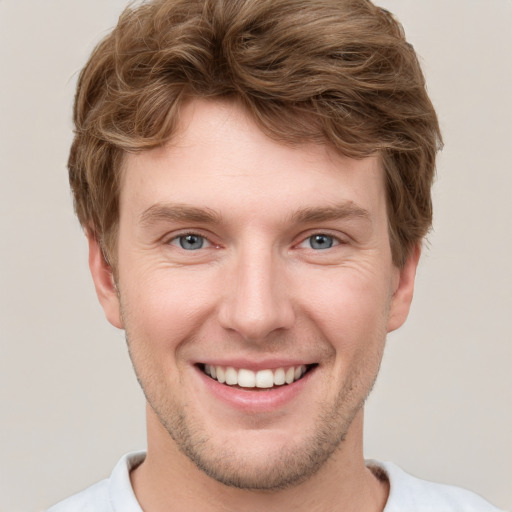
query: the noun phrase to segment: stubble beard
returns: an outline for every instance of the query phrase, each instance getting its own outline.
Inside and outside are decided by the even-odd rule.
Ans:
[[[148,367],[143,364],[139,365],[134,358],[127,334],[127,342],[132,362],[137,378],[152,409],[180,451],[191,460],[196,467],[210,477],[226,486],[247,490],[272,492],[296,486],[312,477],[341,446],[357,413],[361,410],[372,388],[378,373],[381,354],[367,363],[377,365],[372,379],[365,383],[360,374],[355,374],[340,391],[334,401],[322,403],[313,428],[305,434],[300,443],[280,448],[278,453],[271,453],[262,458],[260,463],[251,464],[251,456],[239,449],[224,445],[218,446],[211,438],[204,427],[204,418],[191,417],[185,405],[178,403],[153,375],[145,375],[138,369]]]
[[[212,446],[211,438],[193,426],[182,410],[178,414],[160,413],[150,404],[160,421],[174,441],[181,452],[193,462],[197,468],[213,479],[227,486],[247,490],[272,492],[296,486],[313,476],[339,448],[344,440],[349,427],[362,404],[360,404],[347,419],[335,411],[324,410],[318,421],[317,428],[299,443],[282,448],[276,453],[271,453],[263,460],[251,464],[252,454],[242,454],[232,448]]]

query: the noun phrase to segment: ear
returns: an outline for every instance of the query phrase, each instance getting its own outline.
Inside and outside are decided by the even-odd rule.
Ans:
[[[403,325],[408,315],[413,296],[416,271],[421,252],[420,244],[417,244],[411,251],[403,267],[396,269],[398,273],[396,282],[391,300],[390,311],[388,321],[387,332],[394,331]]]
[[[86,236],[87,236],[89,248],[89,265],[98,298],[102,306],[108,321],[114,326],[120,329],[124,328],[121,315],[119,298],[113,275],[112,268],[107,262],[96,236],[92,231],[87,230]]]

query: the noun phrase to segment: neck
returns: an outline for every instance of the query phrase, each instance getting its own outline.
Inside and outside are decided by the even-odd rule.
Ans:
[[[378,480],[365,465],[362,451],[363,413],[362,409],[355,418],[344,441],[326,463],[311,477],[298,485],[278,491],[256,491],[232,488],[216,481],[201,471],[182,453],[154,415],[153,411],[148,408],[148,452],[145,461],[131,473],[131,481],[136,496],[143,509],[153,512],[176,510],[208,510],[214,512],[227,512],[243,510],[247,512],[294,510],[294,512],[357,511],[381,512],[384,508],[389,490],[387,484]]]

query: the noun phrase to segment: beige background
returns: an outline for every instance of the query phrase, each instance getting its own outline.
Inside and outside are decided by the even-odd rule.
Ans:
[[[37,511],[107,475],[123,453],[145,447],[143,398],[131,370],[122,334],[105,323],[88,274],[85,242],[72,213],[65,166],[71,135],[70,111],[76,75],[96,41],[113,25],[125,0],[0,0],[0,454],[0,511]],[[471,488],[505,509],[512,509],[512,345],[510,330],[512,311],[512,167],[512,0],[379,0],[402,20],[409,38],[422,57],[432,98],[438,110],[447,145],[440,159],[435,193],[436,223],[419,270],[415,301],[408,325],[390,337],[379,380],[367,408],[366,457],[392,460],[417,476]]]

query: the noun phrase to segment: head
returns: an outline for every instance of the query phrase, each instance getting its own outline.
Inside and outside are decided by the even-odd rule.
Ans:
[[[278,141],[294,145],[310,142],[328,145],[345,156],[361,158],[377,154],[385,173],[390,240],[394,263],[402,266],[412,248],[421,241],[431,226],[432,210],[430,190],[434,175],[436,153],[442,141],[435,112],[426,92],[424,79],[413,48],[406,42],[402,28],[391,14],[366,0],[267,0],[230,2],[209,0],[156,0],[123,12],[116,28],[98,45],[80,76],[74,109],[75,137],[69,159],[70,180],[77,214],[82,225],[97,238],[110,264],[115,268],[120,186],[123,162],[126,155],[157,147],[172,139],[184,104],[192,98],[222,98],[240,102],[265,134]]]
[[[415,54],[392,16],[367,1],[318,0],[170,1],[157,0],[125,11],[113,32],[96,49],[80,77],[75,107],[76,134],[69,163],[77,213],[90,238],[91,266],[99,296],[110,322],[126,330],[132,362],[147,397],[151,452],[151,440],[165,444],[169,438],[189,462],[221,483],[244,488],[273,490],[300,483],[323,468],[347,438],[345,453],[355,454],[361,432],[361,409],[379,369],[386,333],[400,326],[408,315],[420,242],[431,224],[430,189],[440,134]],[[225,382],[234,371],[242,390]]]

